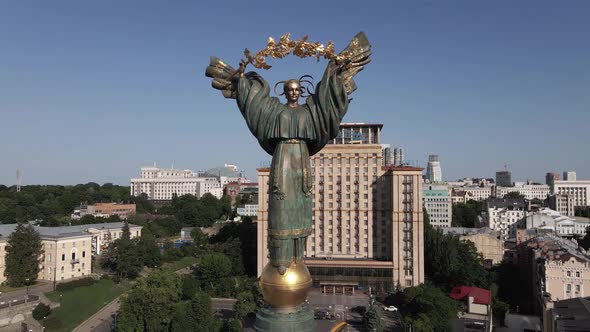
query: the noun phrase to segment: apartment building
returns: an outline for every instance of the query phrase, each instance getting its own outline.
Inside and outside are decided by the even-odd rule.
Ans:
[[[313,233],[308,238],[306,248],[306,262],[316,285],[333,292],[349,293],[364,287],[382,290],[391,290],[396,284],[403,287],[417,285],[424,281],[423,254],[423,224],[421,184],[422,180],[422,169],[408,166],[382,167],[382,147],[379,141],[382,124],[341,124],[340,135],[311,158],[314,182],[313,197]],[[268,182],[270,169],[262,168],[257,170],[260,191],[258,207],[258,275],[268,261],[267,254]]]
[[[553,194],[545,199],[545,203],[549,208],[558,212],[563,215],[568,216],[574,216],[575,214],[574,203],[572,195],[564,194]]]
[[[516,237],[516,227],[511,226],[526,216],[526,205],[524,200],[520,199],[488,199],[486,202],[484,214],[484,223],[493,230],[499,231],[503,240]]]
[[[435,184],[425,183],[422,185],[423,199],[423,205],[429,217],[430,225],[437,227],[451,227],[452,215],[452,203],[451,190],[449,186],[445,184]]]
[[[590,296],[590,257],[572,241],[550,233],[530,239],[522,244],[523,255],[527,258],[518,263],[527,264],[531,272],[532,280],[535,311],[540,313],[547,302],[555,302],[568,299]]]
[[[106,223],[75,226],[49,227],[33,226],[40,236],[44,253],[40,258],[40,268],[38,279],[57,282],[87,275],[91,273],[91,258],[93,254],[100,254],[100,248],[103,248],[113,240],[121,237],[124,223]],[[0,283],[6,280],[4,273],[5,267],[6,247],[8,238],[14,231],[18,224],[0,224]],[[140,236],[142,227],[134,225],[129,225],[132,238]]]

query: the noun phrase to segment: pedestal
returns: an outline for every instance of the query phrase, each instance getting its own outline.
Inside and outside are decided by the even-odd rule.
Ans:
[[[301,305],[297,310],[290,312],[285,312],[277,309],[269,308],[264,308],[259,310],[256,316],[255,329],[258,332],[316,332],[316,326],[314,318],[314,313],[311,308]]]

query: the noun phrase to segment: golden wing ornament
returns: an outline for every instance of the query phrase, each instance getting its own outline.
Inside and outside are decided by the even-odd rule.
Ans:
[[[347,59],[340,63],[346,92],[350,94],[357,89],[356,83],[354,82],[353,78],[356,74],[364,69],[364,66],[370,62],[371,46],[367,38],[363,32],[359,32],[350,42],[346,48],[337,57]]]
[[[208,77],[213,78],[212,83],[212,87],[216,89],[221,91],[224,97],[234,99],[236,98],[236,88],[235,81],[232,81],[232,78],[235,77],[238,71],[230,66],[220,59],[212,56],[210,59],[210,63],[206,70],[205,75]]]

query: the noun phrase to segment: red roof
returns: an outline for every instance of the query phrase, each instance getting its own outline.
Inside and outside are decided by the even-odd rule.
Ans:
[[[491,303],[491,291],[484,289],[475,287],[467,286],[457,286],[452,289],[450,293],[450,297],[456,300],[460,300],[469,297],[474,297],[473,302],[477,304],[490,305]]]

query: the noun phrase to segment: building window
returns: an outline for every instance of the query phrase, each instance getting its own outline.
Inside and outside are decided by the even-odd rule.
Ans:
[[[82,256],[84,259],[85,255],[85,251],[82,252]]]
[[[567,271],[566,273],[567,277],[571,277],[571,271]]]
[[[578,271],[576,272],[575,273],[576,278],[580,278],[580,272]]]
[[[62,261],[65,261],[65,254],[62,254]]]
[[[61,269],[61,273],[65,272],[64,271],[64,266],[62,266]],[[62,276],[62,278],[63,278],[63,277]]]

